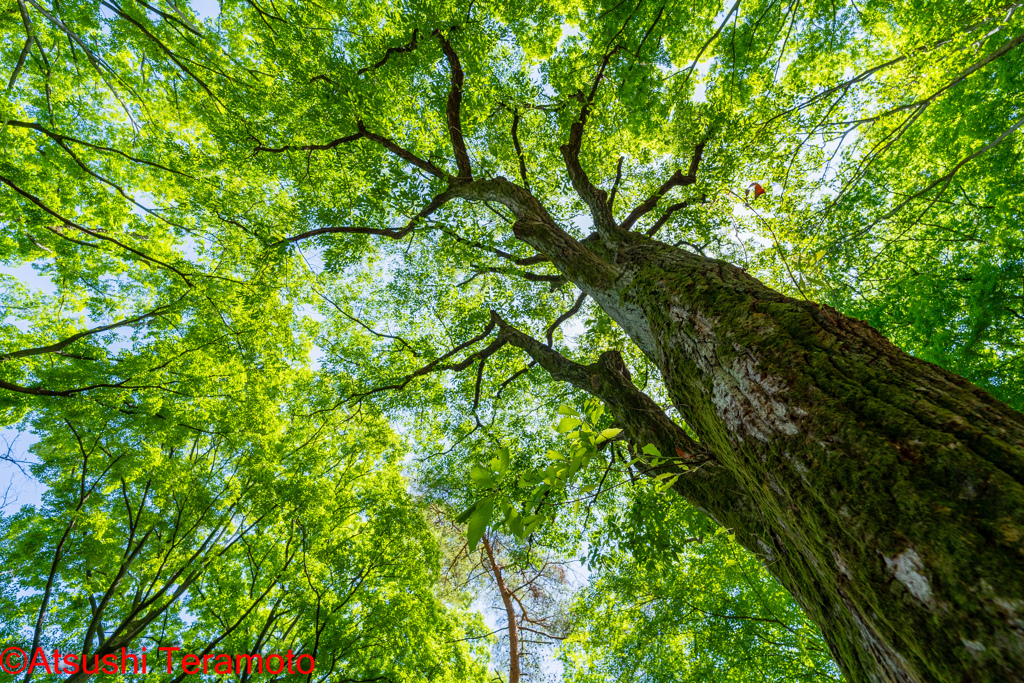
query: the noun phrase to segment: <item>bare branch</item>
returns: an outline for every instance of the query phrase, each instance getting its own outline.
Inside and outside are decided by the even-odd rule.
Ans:
[[[475,269],[477,275],[488,274],[496,274],[520,277],[532,282],[545,282],[554,285],[559,285],[565,282],[565,277],[562,275],[553,275],[541,274],[510,268],[483,266],[471,263],[471,267]]]
[[[358,129],[363,136],[380,144],[389,151],[411,164],[416,166],[436,177],[446,180],[450,180],[450,175],[431,163],[400,147],[393,141],[385,137],[368,131],[364,126],[363,122],[360,119],[357,123]]]
[[[621,181],[624,156],[620,156],[617,163],[616,176],[608,200],[609,211],[613,208],[614,201]]]
[[[736,1],[714,33],[700,49],[690,66],[685,70],[686,76],[681,87],[688,81],[693,71],[699,63],[701,58],[706,50],[721,33],[730,20],[731,16],[738,10],[741,0]]]
[[[361,68],[356,72],[357,76],[361,76],[369,71],[377,69],[385,65],[389,59],[394,54],[398,54],[412,51],[417,48],[418,36],[418,29],[414,29],[410,41],[405,45],[398,47],[390,47],[386,50],[383,58],[371,66]]]
[[[0,175],[0,181],[7,185],[47,213],[55,217],[64,224],[92,237],[114,244],[144,260],[170,270],[179,276],[190,287],[194,286],[185,274],[173,266],[165,262],[147,255],[125,244],[114,238],[88,228],[66,218],[52,209],[37,197],[19,187],[12,180]],[[88,246],[96,246],[85,243],[79,243]]]
[[[381,236],[399,240],[410,234],[418,223],[431,215],[456,196],[452,191],[448,190],[434,197],[429,204],[409,220],[406,226],[400,229],[386,228],[374,228],[355,226],[337,226],[314,229],[294,236],[282,239],[268,245],[272,247],[287,243],[293,243],[321,235],[330,234],[364,234]]]
[[[586,292],[581,292],[573,306],[568,310],[556,319],[546,331],[545,334],[547,341],[547,346],[551,347],[553,344],[553,337],[554,333],[562,323],[569,319],[578,313],[582,306],[587,296]]]
[[[160,314],[174,306],[177,302],[156,308],[147,313],[106,325],[97,327],[78,333],[58,342],[46,346],[26,349],[0,355],[0,362],[13,359],[58,352],[79,340],[92,335],[130,325]]]
[[[677,169],[675,173],[653,194],[636,207],[621,224],[621,228],[628,231],[643,216],[655,208],[659,200],[674,187],[691,185],[696,182],[696,173],[703,155],[706,141],[702,141],[696,146],[687,174],[683,175],[682,171]]]
[[[508,342],[499,336],[483,349],[468,356],[458,363],[444,363],[451,357],[488,337],[498,325],[498,315],[492,312],[491,317],[487,325],[481,333],[455,347],[447,353],[433,361],[421,367],[395,383],[375,388],[363,393],[355,394],[349,398],[361,398],[386,391],[397,390],[403,390],[412,380],[436,371],[446,370],[461,372],[478,360],[486,359],[502,348]]]
[[[324,144],[294,145],[287,145],[277,148],[273,148],[262,146],[258,146],[253,149],[254,156],[260,152],[277,153],[281,153],[289,151],[314,151],[329,150],[341,145],[361,139],[366,136],[362,132],[336,139]]]
[[[686,208],[691,205],[690,200],[678,203],[669,206],[665,213],[659,218],[651,228],[646,231],[647,236],[652,237],[659,231],[675,212]],[[695,203],[702,204],[707,202],[707,196],[702,194],[700,201]]]
[[[620,231],[613,218],[605,191],[595,186],[588,177],[579,160],[579,156],[582,145],[583,133],[589,115],[590,109],[610,60],[622,47],[617,45],[603,57],[589,93],[584,97],[579,117],[571,126],[568,143],[559,147],[565,162],[570,180],[577,193],[590,208],[595,227],[603,240],[609,243],[615,242],[615,237]]]
[[[524,188],[530,190],[523,150],[518,137],[518,127],[520,120],[518,109],[513,109],[513,120],[511,132],[514,147],[518,160],[520,173]]]
[[[464,140],[461,119],[461,107],[464,83],[464,75],[460,61],[452,46],[439,30],[434,32],[438,39],[449,65],[451,73],[451,85],[446,110],[447,123],[460,178],[472,179],[472,168]]]
[[[868,234],[873,227],[879,223],[892,217],[913,200],[922,196],[938,186],[943,184],[943,192],[956,174],[965,164],[987,152],[1001,143],[1024,125],[1024,116],[1015,122],[1011,127],[991,142],[972,153],[957,163],[943,176],[937,179],[923,189],[916,192],[908,197],[893,209],[864,228],[857,232],[857,236]],[[941,191],[938,196],[926,207],[925,212],[935,204],[941,196]]]

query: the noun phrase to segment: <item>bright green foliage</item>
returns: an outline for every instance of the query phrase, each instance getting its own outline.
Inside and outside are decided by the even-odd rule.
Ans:
[[[566,668],[565,680],[580,683],[626,680],[649,682],[842,680],[814,626],[779,586],[770,580],[761,565],[721,533],[691,542],[675,563],[642,566],[623,553],[613,554],[601,571],[591,577],[590,585],[578,595],[571,611],[582,626],[563,645],[559,654]]]
[[[2,521],[4,641],[30,643],[42,609],[47,625],[39,644],[49,651],[97,653],[133,651],[169,644],[189,653],[309,653],[315,658],[317,679],[391,677],[397,680],[475,680],[486,671],[463,637],[485,632],[483,624],[442,604],[434,594],[440,559],[436,537],[397,471],[398,443],[383,423],[308,403],[318,392],[309,372],[280,370],[271,376],[253,374],[226,398],[201,401],[168,397],[154,417],[139,419],[138,408],[74,402],[38,414],[32,425],[43,437],[33,450],[40,461],[32,471],[48,488],[41,508],[27,506]]]
[[[865,318],[906,349],[961,374],[1018,408],[1024,405],[1024,241],[1020,238],[1022,21],[1016,7],[995,2],[735,2],[567,1],[222,2],[214,19],[167,0],[92,3],[19,0],[0,11],[0,179],[0,404],[5,424],[38,433],[36,476],[49,487],[44,506],[3,517],[6,628],[32,633],[55,550],[67,530],[42,639],[95,648],[131,613],[136,588],[201,568],[190,587],[145,627],[168,642],[211,643],[245,613],[222,647],[250,647],[260,619],[295,624],[262,642],[268,648],[292,641],[332,651],[342,678],[466,680],[483,673],[463,638],[486,630],[433,597],[437,548],[398,472],[408,451],[422,496],[460,513],[474,548],[488,527],[569,558],[586,554],[595,579],[576,605],[581,632],[566,648],[572,676],[623,675],[640,660],[652,680],[753,679],[766,668],[812,678],[826,669],[822,651],[790,601],[732,545],[710,536],[713,523],[666,492],[682,472],[649,445],[625,443],[599,403],[585,402],[508,345],[483,353],[494,337],[491,311],[582,364],[619,348],[637,386],[667,404],[657,372],[604,311],[567,284],[566,276],[517,236],[506,206],[446,194],[467,162],[476,180],[504,177],[527,187],[569,234],[581,240],[592,228],[586,205],[568,180],[562,151],[585,104],[589,113],[578,153],[589,180],[609,193],[619,222],[676,173],[697,172],[635,218],[634,229],[744,266],[779,289]],[[640,574],[658,601],[617,615],[612,600],[643,601]],[[102,628],[87,616],[114,582]],[[113,581],[131,543],[141,548],[124,580]],[[759,197],[744,191],[754,180],[769,190]],[[469,161],[455,156],[459,127]],[[611,637],[619,627],[638,637],[632,642]],[[165,547],[177,523],[181,546]],[[640,642],[657,625],[666,635]]]

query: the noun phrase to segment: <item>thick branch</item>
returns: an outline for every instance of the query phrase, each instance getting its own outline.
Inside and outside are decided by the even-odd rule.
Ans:
[[[435,31],[451,70],[451,85],[446,110],[447,123],[451,140],[460,178],[472,178],[472,169],[463,134],[461,119],[461,106],[463,94],[464,76],[460,60],[449,42],[440,31]]]
[[[616,236],[620,231],[613,218],[606,192],[593,184],[582,167],[579,158],[585,125],[590,113],[590,109],[611,58],[621,47],[617,46],[604,56],[594,80],[589,94],[584,97],[579,117],[570,127],[569,142],[560,148],[570,180],[577,193],[589,207],[597,231],[609,246],[616,241]]]
[[[513,109],[513,121],[511,130],[511,134],[515,151],[518,159],[520,174],[525,189],[530,189],[525,161],[525,157],[523,151],[518,135],[518,126],[521,119],[517,109]]]
[[[469,201],[492,201],[502,204],[512,211],[517,218],[512,230],[516,237],[534,248],[550,260],[556,268],[577,285],[608,289],[618,275],[618,268],[599,257],[559,227],[541,203],[528,191],[502,177],[459,183],[450,188],[452,192]]]
[[[596,362],[586,366],[572,361],[510,325],[499,317],[500,332],[498,337],[523,350],[542,366],[555,380],[567,382],[579,389],[601,399],[632,441],[639,444],[654,444],[665,457],[677,457],[687,463],[701,463],[711,459],[710,453],[669,418],[657,403],[633,385],[628,370],[618,350],[606,351]]]

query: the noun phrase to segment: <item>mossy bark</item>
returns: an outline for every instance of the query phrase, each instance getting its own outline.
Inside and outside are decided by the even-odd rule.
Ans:
[[[661,452],[708,462],[678,480],[676,490],[734,532],[738,541],[757,555],[819,625],[842,671],[850,681],[1024,681],[1024,417],[956,375],[902,352],[866,324],[828,308],[783,296],[729,263],[701,257],[594,219],[599,234],[580,243],[561,229],[532,194],[500,177],[457,187],[465,199],[500,201],[516,214],[515,235],[545,255],[560,272],[591,296],[658,366],[675,407],[698,436],[696,445],[628,381],[624,366],[608,354],[590,367],[561,362],[513,329],[504,335],[527,350],[554,375],[603,398],[632,438],[657,444]]]
[[[851,681],[1024,681],[1024,417],[952,373],[903,353],[866,324],[827,308],[781,295],[730,264],[705,258],[633,235],[617,249],[615,286],[597,294],[601,303],[659,367],[674,404],[720,468],[731,474],[737,489],[720,498],[681,479],[678,489],[726,525],[735,525],[738,540],[758,555],[821,627],[842,670]]]

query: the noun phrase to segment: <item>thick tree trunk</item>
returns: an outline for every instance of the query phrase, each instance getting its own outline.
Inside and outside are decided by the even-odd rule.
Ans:
[[[740,269],[632,235],[617,251],[615,282],[589,292],[659,367],[674,404],[719,466],[733,476],[736,489],[720,497],[682,478],[678,489],[736,532],[738,540],[758,555],[820,626],[842,670],[851,681],[1024,681],[1024,417],[957,376],[905,354],[864,323],[772,291]]]
[[[459,189],[466,198],[500,200],[516,213],[515,235],[537,249],[616,320],[660,370],[673,403],[701,441],[695,444],[628,381],[628,373],[613,353],[590,366],[577,366],[505,325],[506,339],[525,349],[555,376],[603,398],[631,437],[688,460],[710,460],[677,481],[677,491],[734,532],[738,541],[758,556],[820,626],[842,671],[850,681],[1024,681],[1024,417],[954,374],[903,353],[866,324],[832,310],[781,295],[728,263],[698,256],[633,233],[598,226],[602,240],[577,241],[560,229],[532,195],[500,178]]]
[[[558,226],[536,197],[502,177],[456,185],[451,192],[466,199],[499,201],[515,212],[515,236],[544,254],[561,273],[592,297],[660,369],[672,402],[701,442],[695,443],[628,380],[628,373],[614,352],[590,366],[579,366],[503,323],[505,340],[525,349],[554,376],[603,398],[632,439],[656,444],[662,453],[707,462],[677,480],[676,491],[734,531],[737,540],[757,555],[819,625],[842,671],[851,682],[1024,681],[1024,417],[954,374],[903,353],[865,323],[773,291],[737,267],[671,247],[615,225],[602,190],[593,187],[566,146],[563,150],[574,186],[592,209],[598,238],[578,242]]]

